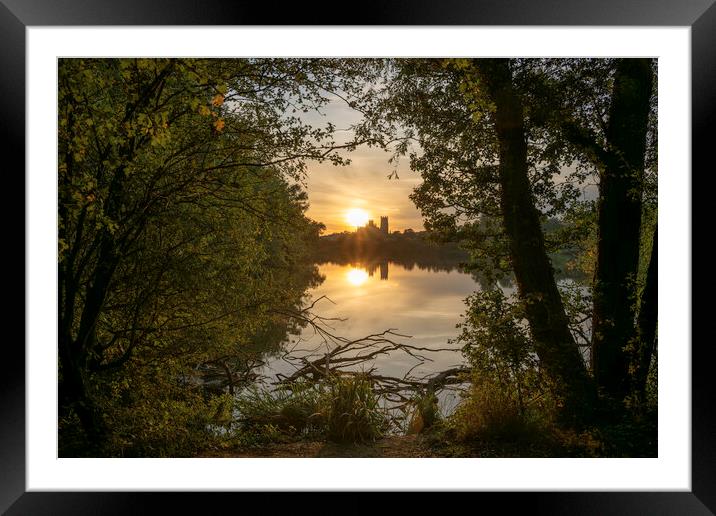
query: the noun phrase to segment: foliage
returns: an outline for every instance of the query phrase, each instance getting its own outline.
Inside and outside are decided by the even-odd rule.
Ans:
[[[326,420],[327,390],[320,384],[304,382],[288,386],[281,386],[273,390],[263,390],[253,386],[236,398],[235,404],[236,416],[240,433],[271,425],[277,431],[286,435],[310,435],[323,432]]]
[[[197,367],[210,362],[238,368],[257,357],[256,349],[275,349],[298,324],[286,311],[301,305],[306,288],[320,280],[308,254],[323,226],[306,218],[307,198],[300,185],[308,159],[344,163],[332,138],[333,126],[313,127],[292,113],[316,110],[327,101],[326,92],[336,85],[335,66],[328,60],[92,59],[62,59],[59,64],[59,175],[58,179],[59,315],[61,442],[65,435],[86,435],[86,453],[122,454],[126,451],[162,455],[175,452],[182,439],[171,439],[170,426],[198,428],[217,402],[195,394],[179,380],[196,374]],[[139,432],[139,414],[151,429]]]
[[[495,378],[481,372],[476,371],[473,376],[471,388],[446,423],[457,441],[528,441],[537,439],[548,431],[547,414],[532,406],[523,407]]]
[[[561,180],[562,171],[569,163],[568,155],[549,148],[549,137],[529,111],[544,98],[532,94],[523,84],[525,70],[531,69],[539,73],[530,60],[510,59],[438,59],[434,60],[396,60],[386,92],[371,105],[382,116],[389,112],[388,122],[394,122],[390,136],[407,142],[395,148],[395,155],[409,155],[412,170],[419,171],[423,180],[411,197],[426,219],[426,228],[443,234],[445,238],[466,242],[473,256],[473,264],[489,273],[501,268],[503,275],[513,270],[538,354],[546,371],[561,390],[567,412],[576,414],[592,404],[584,401],[594,397],[590,379],[574,345],[547,253],[541,223],[544,218],[559,216],[581,193],[573,182]],[[368,117],[367,130],[383,130],[385,124]]]
[[[638,271],[637,284],[640,297],[646,282],[646,271],[648,270],[654,232],[656,228],[658,220],[658,210],[656,206],[650,203],[645,203],[642,218],[642,232],[640,240],[639,261],[639,267]]]
[[[238,396],[235,403],[237,424],[234,430],[236,435],[245,440],[247,435],[257,435],[269,429],[274,436],[280,435],[279,439],[312,438],[324,438],[341,443],[356,443],[374,440],[382,435],[387,428],[386,413],[380,406],[369,379],[359,374],[343,377],[331,377],[322,382],[295,382],[269,391],[253,387]]]
[[[572,323],[571,333],[581,332],[580,344],[602,343],[611,325],[620,325],[591,357],[599,372],[596,383],[617,395],[628,382],[623,355],[631,353],[626,347],[637,306],[636,277],[644,277],[649,255],[638,269],[630,255],[635,239],[647,237],[651,231],[641,225],[639,209],[626,211],[619,221],[620,206],[656,203],[657,89],[646,95],[656,73],[656,60],[622,59],[502,59],[397,59],[384,62],[385,87],[364,100],[366,119],[359,129],[392,150],[395,159],[408,155],[411,167],[423,180],[411,197],[424,216],[426,228],[448,240],[460,241],[471,252],[473,266],[487,271],[515,269],[519,289],[545,370],[551,370],[555,384],[570,383],[569,390],[591,399],[593,390],[586,374],[569,374],[580,366],[571,341],[559,350],[561,340],[570,341],[564,327],[561,305],[573,300],[555,297],[553,283],[542,266],[539,239],[527,217],[536,209],[543,220],[558,216],[565,228],[545,238],[547,250],[554,256],[566,251],[573,254],[573,264],[556,263],[596,274],[592,293],[577,303],[582,311],[587,302],[593,305],[592,323],[601,329],[592,335]],[[522,164],[527,168],[528,194],[521,198],[507,198],[506,189],[517,175],[507,182],[500,152],[511,147],[510,157],[522,143],[526,144],[526,157],[511,173],[522,176]],[[510,144],[498,132],[499,106],[521,123]],[[630,185],[623,193],[620,188],[599,188],[609,176]],[[629,148],[633,155],[626,162],[621,154]],[[506,215],[521,213],[506,226]],[[551,334],[545,343],[541,336],[546,328]],[[637,79],[645,88],[629,87]],[[522,292],[529,282],[532,293]]]
[[[471,248],[476,264],[488,260],[487,268],[493,270],[497,266],[509,270],[509,254],[501,223],[498,143],[494,130],[495,107],[486,94],[486,88],[471,59],[396,59],[372,64],[382,67],[385,87],[362,98],[362,110],[367,116],[358,129],[359,138],[369,136],[392,150],[395,161],[406,154],[412,170],[420,173],[422,180],[411,197],[425,219],[425,227],[446,239],[463,241]],[[567,117],[573,111],[592,126],[601,126],[597,116],[603,115],[611,83],[611,60],[559,59],[512,59],[510,63],[515,87],[524,100],[529,176],[536,207],[547,217],[563,215],[584,196],[584,192],[595,179],[595,168],[581,161],[581,155],[569,146],[553,122],[555,116]],[[557,86],[570,92],[569,96],[556,94]]]
[[[645,399],[647,407],[656,410],[658,407],[658,363],[657,356],[658,350],[655,349],[654,352],[648,373],[646,386]]]
[[[411,197],[425,218],[425,227],[438,242],[460,242],[470,252],[471,266],[489,287],[509,275],[521,254],[507,235],[503,219],[517,207],[505,205],[499,158],[503,143],[496,132],[497,104],[480,60],[454,59],[340,60],[326,59],[60,59],[58,73],[58,304],[60,455],[177,456],[212,441],[216,425],[228,425],[234,416],[227,398],[202,388],[201,372],[206,365],[224,371],[230,389],[246,387],[238,373],[300,329],[301,322],[289,315],[306,301],[305,290],[320,281],[311,259],[323,226],[306,218],[307,198],[302,188],[308,161],[347,162],[338,151],[366,143],[393,150],[393,160],[406,156],[423,179]],[[604,233],[597,218],[599,203],[590,199],[611,156],[609,123],[619,61],[579,59],[512,59],[503,63],[524,123],[528,195],[518,203],[526,214],[537,213],[543,225],[530,235],[553,256],[573,255],[574,263],[551,261],[553,265],[595,272],[597,243]],[[548,378],[537,356],[554,358],[557,342],[535,342],[534,315],[528,328],[529,309],[545,302],[540,293],[555,282],[548,265],[534,296],[518,289],[519,302],[489,288],[471,297],[459,340],[475,373],[472,391],[452,420],[460,436],[522,436],[549,419],[560,400],[552,397],[552,380],[566,378],[562,370]],[[327,386],[296,386],[292,391],[247,392],[237,401],[245,437],[259,428],[270,436],[318,432],[338,441],[373,440],[383,432],[386,420],[366,376],[336,378]],[[656,220],[657,88],[650,98],[643,169],[634,171],[641,198],[639,265],[630,278],[629,309],[635,306],[646,277]],[[592,296],[573,286],[562,288],[545,320],[561,322],[564,315],[577,342],[588,347],[593,337],[585,329],[593,305]],[[307,124],[305,114],[319,113],[333,92],[366,115],[351,142],[335,143],[335,127]],[[427,395],[415,402],[422,424],[435,417],[433,400]],[[648,405],[634,412],[649,413],[655,402],[656,359],[651,360]],[[628,434],[615,425],[613,435]],[[559,219],[556,232],[547,228]]]
[[[169,360],[152,366],[141,365],[133,360],[123,370],[123,375],[104,374],[102,380],[91,383],[93,400],[102,408],[106,423],[112,430],[99,450],[88,450],[87,441],[77,420],[60,420],[60,456],[87,456],[89,451],[99,455],[118,457],[172,457],[193,456],[197,450],[211,446],[219,437],[210,430],[212,426],[225,425],[230,418],[231,399],[228,394],[207,397],[199,388],[188,389],[177,380],[177,375],[184,369]]]
[[[596,202],[588,201],[577,201],[567,207],[558,227],[552,232],[546,232],[547,243],[550,249],[562,251],[563,255],[570,257],[561,266],[562,270],[577,271],[586,278],[593,277],[595,268],[597,232],[596,219]]]
[[[457,341],[463,344],[463,352],[476,373],[480,375],[480,382],[490,381],[510,405],[514,405],[520,413],[524,412],[532,397],[539,395],[544,381],[539,370],[539,364],[524,316],[524,305],[514,299],[507,298],[499,288],[489,291],[476,292],[466,300],[468,308],[463,321],[460,326],[461,332]]]
[[[454,268],[467,261],[469,255],[454,243],[437,244],[431,240],[431,235],[423,231],[418,232],[394,233],[384,236],[381,232],[365,233],[338,233],[321,237],[316,248],[315,259],[320,263],[329,262],[343,264],[360,262],[365,263],[379,263],[386,260],[395,263],[399,263],[409,268],[416,266],[428,268]]]
[[[338,377],[331,383],[330,400],[327,422],[327,437],[331,440],[338,442],[361,442],[374,440],[382,435],[386,428],[386,416],[373,392],[370,379],[361,375],[356,375],[345,377]]]
[[[420,433],[431,430],[437,424],[441,421],[441,416],[438,404],[438,398],[434,392],[430,391],[416,395],[412,400],[412,409],[406,419],[408,424],[407,433]]]
[[[613,457],[658,457],[658,424],[657,411],[653,409],[643,411],[637,411],[631,410],[625,413],[619,420],[602,424],[592,431],[593,438],[600,444],[598,451],[600,456]]]
[[[463,352],[472,369],[471,385],[466,397],[446,423],[458,440],[523,440],[536,433],[547,434],[553,433],[559,424],[558,411],[562,403],[549,378],[542,369],[525,317],[525,303],[514,296],[506,296],[501,289],[475,292],[466,300],[467,310],[459,327],[461,331],[457,339],[463,346]],[[562,289],[573,331],[582,328],[581,320],[588,303],[577,284],[572,283]]]
[[[656,369],[654,360],[647,385],[648,398],[644,403],[638,398],[628,399],[626,409],[604,405],[601,409],[602,417],[578,431],[564,426],[559,413],[560,401],[555,395],[548,379],[541,370],[524,319],[524,304],[514,298],[508,298],[499,290],[475,293],[466,301],[468,306],[458,340],[464,344],[463,350],[472,367],[471,385],[454,413],[441,426],[443,440],[469,444],[469,450],[453,451],[459,454],[490,453],[499,456],[564,455],[575,456],[653,456],[656,452],[656,422],[655,379]],[[584,328],[583,321],[591,303],[583,288],[574,283],[561,286],[573,331]],[[486,445],[491,451],[483,450]]]
[[[537,427],[537,421],[546,418],[555,407],[550,405],[551,399],[546,378],[540,370],[539,364],[524,316],[524,304],[514,299],[510,299],[499,289],[475,293],[466,300],[468,309],[460,326],[461,332],[457,341],[463,344],[463,351],[472,368],[471,388],[447,423],[458,440],[513,440],[526,439],[529,435],[544,430]]]
[[[656,91],[653,87],[657,60],[637,59],[615,59],[597,63],[591,60],[577,61],[565,66],[556,61],[545,63],[549,72],[538,77],[536,90],[554,99],[564,97],[558,108],[544,117],[543,126],[574,158],[580,168],[593,169],[599,182],[599,195],[597,203],[596,259],[593,287],[593,311],[592,364],[595,381],[605,395],[621,400],[632,390],[643,391],[643,375],[651,356],[651,323],[656,318],[654,310],[648,309],[638,316],[638,278],[641,274],[639,259],[639,242],[648,232],[643,224],[644,204],[654,203],[656,167]],[[578,91],[587,92],[587,97],[573,95]],[[634,323],[639,318],[638,329]]]

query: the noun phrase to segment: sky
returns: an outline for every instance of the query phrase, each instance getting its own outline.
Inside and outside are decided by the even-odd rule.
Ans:
[[[395,164],[388,161],[390,154],[382,150],[364,145],[351,152],[343,151],[342,155],[351,159],[351,164],[344,167],[335,166],[329,162],[319,163],[311,161],[308,165],[306,183],[309,202],[308,217],[323,223],[326,227],[324,234],[356,230],[346,219],[346,212],[356,208],[365,210],[378,226],[381,216],[389,216],[389,231],[402,231],[409,228],[419,231],[425,229],[420,213],[409,198],[414,188],[423,181],[418,173],[410,170],[408,157],[403,157],[397,167],[398,177],[388,178],[395,169]],[[307,123],[324,126],[330,121],[338,129],[335,138],[337,144],[345,143],[353,134],[348,128],[359,121],[361,115],[346,105],[341,99],[331,100],[322,110],[322,114],[310,113],[302,116]],[[595,199],[598,191],[595,184],[584,185],[582,194],[584,199]],[[562,169],[561,179],[574,170],[573,165]]]
[[[382,216],[389,216],[389,231],[412,229],[418,231],[424,229],[421,215],[409,198],[412,191],[421,181],[419,174],[409,170],[407,157],[401,160],[398,167],[398,178],[387,178],[396,167],[388,162],[390,155],[381,149],[373,148],[364,145],[351,152],[342,153],[353,162],[346,167],[337,167],[328,162],[322,163],[311,162],[308,166],[306,183],[309,202],[308,217],[325,224],[326,228],[325,234],[356,230],[346,219],[346,212],[353,208],[364,209],[378,225]],[[336,135],[336,143],[343,143],[353,134],[347,129],[360,119],[360,115],[347,106],[343,101],[334,100],[322,109],[324,116],[312,114],[305,117],[308,123],[325,125],[330,120],[339,131]]]

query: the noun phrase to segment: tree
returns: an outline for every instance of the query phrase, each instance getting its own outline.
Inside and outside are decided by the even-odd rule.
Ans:
[[[638,345],[632,362],[634,371],[632,389],[635,394],[643,399],[646,393],[648,375],[656,347],[657,333],[658,293],[658,257],[657,228],[655,227],[653,234],[645,283],[640,300],[637,323]]]
[[[119,378],[135,370],[142,379],[161,362],[173,371],[163,378],[173,382],[200,362],[236,357],[256,335],[283,319],[274,309],[299,302],[307,285],[316,280],[314,268],[307,263],[308,241],[317,237],[319,226],[305,218],[306,200],[298,185],[308,159],[341,161],[332,138],[333,127],[310,127],[290,112],[317,109],[326,101],[324,92],[332,87],[335,76],[331,63],[306,60],[96,59],[65,59],[59,64],[59,338],[60,420],[69,421],[76,417],[91,447],[106,442],[108,406],[129,393],[126,385],[113,394]]]
[[[524,118],[524,108],[519,94],[514,86],[509,61],[505,59],[495,60],[488,59],[473,61],[477,74],[494,106],[494,124],[499,147],[499,168],[502,220],[509,242],[511,260],[521,297],[526,303],[525,311],[535,343],[535,349],[543,366],[553,378],[569,412],[579,412],[584,410],[583,406],[593,401],[590,381],[581,356],[569,328],[569,324],[554,277],[554,272],[546,252],[539,214],[535,206],[528,174],[528,149]]]
[[[547,254],[547,245],[584,245],[595,227],[592,370],[602,392],[621,400],[633,383],[635,369],[640,377],[649,369],[655,324],[654,276],[639,272],[643,186],[655,177],[656,99],[652,89],[654,69],[651,60],[529,59],[388,60],[383,95],[373,95],[364,108],[369,120],[358,134],[381,134],[385,142],[399,140],[393,156],[410,155],[411,166],[424,180],[411,196],[426,218],[426,227],[448,238],[466,243],[476,261],[513,270],[542,365],[572,410],[595,397],[591,381],[569,329],[570,324]],[[560,234],[572,241],[545,241],[540,222],[557,215],[571,226]],[[648,276],[642,297],[645,345],[636,340],[637,276]],[[600,191],[596,204],[581,199],[582,190],[596,177]]]
[[[571,190],[560,191],[551,177],[559,172],[559,160],[548,158],[531,139],[535,136],[514,69],[521,63],[511,60],[412,60],[398,61],[389,73],[384,97],[376,99],[365,111],[373,114],[373,124],[363,131],[389,132],[387,139],[395,139],[400,128],[404,128],[403,145],[396,148],[398,154],[408,153],[410,140],[419,148],[411,153],[411,167],[420,172],[424,181],[412,196],[426,219],[426,228],[441,232],[445,237],[472,241],[475,251],[514,272],[541,365],[551,378],[557,395],[565,406],[565,414],[577,415],[591,408],[594,394],[585,364],[572,335],[545,246],[539,207],[546,207],[544,214],[558,211],[564,197],[574,194]]]
[[[651,356],[656,318],[655,307],[655,272],[648,276],[648,284],[639,326],[650,326],[640,331],[636,324],[638,303],[637,299],[643,205],[648,167],[655,169],[655,118],[656,102],[653,88],[655,69],[651,59],[618,59],[599,64],[573,62],[566,66],[560,63],[548,65],[555,73],[547,78],[542,74],[546,97],[568,99],[553,103],[552,118],[557,135],[561,136],[577,150],[576,158],[585,160],[598,172],[599,194],[597,204],[597,250],[593,288],[594,300],[593,316],[592,371],[599,387],[613,399],[621,400],[635,388],[642,392]],[[596,80],[590,67],[599,69],[604,75]],[[586,88],[591,88],[590,96],[584,101]],[[639,370],[636,382],[633,372]],[[642,338],[650,342],[638,344]],[[652,262],[656,267],[656,254]]]

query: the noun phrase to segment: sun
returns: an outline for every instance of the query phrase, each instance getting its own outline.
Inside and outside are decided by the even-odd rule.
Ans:
[[[345,216],[347,221],[350,226],[357,227],[361,227],[366,225],[369,219],[369,214],[365,210],[358,208],[352,208],[347,211]]]

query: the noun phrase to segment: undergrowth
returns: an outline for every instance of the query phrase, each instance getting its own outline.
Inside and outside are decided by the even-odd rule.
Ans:
[[[252,389],[237,397],[235,405],[236,413],[236,424],[233,430],[235,440],[245,445],[259,445],[271,442],[312,438],[322,438],[341,443],[355,443],[372,441],[382,436],[388,428],[387,412],[380,406],[369,379],[362,374],[342,377],[333,377],[322,383],[300,382],[270,390]]]

